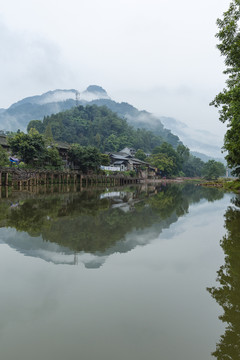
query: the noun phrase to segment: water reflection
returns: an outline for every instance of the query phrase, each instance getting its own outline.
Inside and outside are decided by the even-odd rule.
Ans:
[[[207,189],[190,184],[180,185],[131,187],[118,189],[102,190],[86,189],[80,192],[72,192],[68,189],[68,193],[55,193],[51,189],[50,193],[36,194],[25,193],[15,194],[0,201],[0,233],[2,241],[25,255],[37,257],[57,264],[61,263],[72,264],[82,263],[89,268],[99,268],[111,254],[128,252],[138,246],[142,246],[154,239],[166,228],[188,212],[189,205],[203,200],[212,201],[223,198],[223,193],[217,189]]]
[[[217,343],[215,352],[211,353],[219,360],[225,359],[240,360],[240,197],[238,196],[232,201],[234,206],[228,208],[225,214],[225,226],[227,230],[227,234],[223,238],[220,243],[225,255],[225,264],[221,266],[217,273],[217,280],[221,286],[217,287],[213,287],[208,289],[212,296],[223,309],[223,314],[219,317],[221,321],[227,324],[225,334],[221,336],[220,341]]]

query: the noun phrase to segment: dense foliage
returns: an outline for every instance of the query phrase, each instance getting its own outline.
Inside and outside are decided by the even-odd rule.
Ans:
[[[68,151],[69,161],[73,162],[77,167],[85,173],[89,170],[93,170],[96,171],[98,170],[101,164],[102,157],[97,148],[90,146],[83,147],[78,144],[73,144]]]
[[[226,67],[224,74],[228,75],[228,78],[226,82],[226,88],[216,96],[211,104],[219,108],[220,119],[223,123],[227,122],[228,129],[225,135],[224,147],[228,152],[226,159],[230,168],[234,168],[234,173],[239,176],[240,174],[240,33],[239,29],[240,11],[240,0],[233,0],[230,4],[229,9],[223,14],[223,18],[217,20],[219,31],[216,35],[220,42],[217,46],[220,51],[221,55],[225,57],[225,63]]]
[[[168,143],[164,143],[160,146],[156,147],[153,151],[152,155],[147,159],[154,167],[158,168],[160,175],[168,177],[174,175],[179,175],[189,177],[197,177],[202,176],[202,171],[204,164],[202,160],[196,157],[191,155],[189,150],[185,145],[179,144],[176,150]]]
[[[205,163],[202,169],[202,176],[206,178],[206,179],[213,180],[218,178],[221,176],[225,175],[226,170],[224,165],[220,162],[214,161],[215,160],[210,160],[206,163]]]
[[[42,165],[44,162],[46,154],[46,149],[44,140],[43,136],[38,133],[35,129],[31,129],[28,135],[22,132],[19,132],[13,136],[8,138],[8,141],[11,148],[12,152],[20,157],[22,161],[23,161],[27,164],[34,165],[39,164],[37,165]]]
[[[8,137],[8,142],[11,148],[11,152],[17,156],[25,165],[32,167],[41,167],[60,168],[62,165],[62,160],[59,154],[57,147],[53,144],[49,145],[49,141],[35,129],[31,129],[28,134],[21,132],[15,134]]]
[[[200,159],[193,157],[190,153],[188,148],[183,145],[179,145],[176,151],[169,143],[163,142],[161,145],[154,148],[151,156],[147,157],[143,150],[139,149],[136,154],[136,157],[151,164],[158,169],[158,174],[163,177],[180,176],[194,177],[202,175],[209,179],[215,179],[224,174],[225,170],[224,165],[213,160],[209,161],[204,164]],[[19,132],[9,137],[8,141],[12,151],[16,155],[27,165],[34,167],[48,167],[56,169],[62,167],[62,161],[57,147],[52,138],[52,131],[48,123],[43,135],[33,128],[30,129],[28,134]],[[68,150],[68,160],[73,167],[85,173],[89,171],[97,172],[101,165],[109,165],[110,160],[108,155],[100,153],[99,148],[92,146],[82,146],[79,144],[72,144]],[[0,165],[6,163],[6,154],[0,150]]]
[[[9,164],[9,158],[8,154],[6,150],[5,151],[1,145],[0,148],[0,166],[4,166]]]
[[[61,141],[69,143],[77,143],[83,146],[96,146],[101,152],[110,151],[118,151],[127,146],[149,152],[155,147],[161,145],[163,141],[162,137],[144,129],[135,129],[128,124],[126,120],[121,118],[106,107],[104,106],[99,107],[95,105],[90,106],[79,106],[64,112],[45,117],[42,122],[38,120],[32,120],[28,125],[28,132],[32,128],[34,128],[42,134],[44,134],[47,128],[51,127],[51,133],[55,141]]]
[[[136,153],[135,154],[135,158],[136,158],[142,161],[146,161],[147,157],[147,156],[143,150],[142,149],[138,149]]]
[[[216,301],[222,308],[223,312],[219,318],[226,324],[226,329],[224,335],[221,336],[215,350],[212,355],[219,360],[227,359],[232,360],[238,360],[240,357],[240,312],[239,308],[240,304],[240,210],[239,208],[240,204],[239,197],[234,200],[234,207],[229,207],[225,214],[225,225],[227,232],[226,236],[224,236],[220,243],[225,255],[225,264],[221,266],[217,273],[217,280],[219,284],[219,287],[208,288],[208,290]]]
[[[156,135],[161,137],[164,141],[170,143],[175,149],[181,142],[178,137],[172,133],[169,129],[164,128],[160,118],[158,118],[146,111],[140,111],[131,105],[125,102],[118,103],[110,99],[99,99],[91,101],[89,105],[105,106],[115,113],[117,113],[120,118],[126,118],[129,125],[136,129],[145,129],[152,132]]]
[[[40,134],[35,128],[31,128],[28,134],[21,132],[15,134],[8,138],[8,141],[12,152],[18,156],[22,162],[31,167],[40,167],[45,168],[58,169],[62,167],[63,163],[56,144],[51,137],[51,134],[48,127],[47,127],[44,135]],[[97,171],[101,165],[109,165],[109,155],[101,154],[97,148],[92,146],[81,146],[78,144],[72,144],[68,150],[68,160],[78,169],[86,173],[90,170]],[[5,154],[0,148],[0,166],[4,159]]]

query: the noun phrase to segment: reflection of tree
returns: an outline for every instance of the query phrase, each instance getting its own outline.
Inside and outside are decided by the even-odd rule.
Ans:
[[[223,237],[220,244],[224,251],[225,255],[225,264],[221,266],[217,273],[218,275],[217,280],[221,286],[208,289],[212,296],[223,309],[223,314],[219,317],[223,322],[227,323],[225,334],[221,336],[220,340],[216,347],[216,351],[212,355],[221,360],[240,360],[240,208],[240,199],[236,197],[234,204],[239,208],[233,207],[229,207],[225,215],[225,226],[227,230],[227,235]]]
[[[117,242],[124,239],[126,234],[132,231],[148,228],[155,224],[159,226],[159,233],[162,228],[168,226],[179,217],[187,213],[190,203],[197,202],[202,198],[206,198],[209,200],[221,198],[223,193],[218,191],[206,189],[188,184],[189,185],[182,185],[160,186],[156,189],[141,191],[139,187],[127,189],[121,199],[119,198],[100,198],[100,192],[92,191],[84,191],[79,193],[53,194],[25,199],[17,208],[9,212],[5,213],[6,218],[4,222],[5,226],[13,227],[20,231],[28,232],[32,236],[41,236],[46,241],[52,242],[68,248],[74,251],[99,252],[104,252]]]

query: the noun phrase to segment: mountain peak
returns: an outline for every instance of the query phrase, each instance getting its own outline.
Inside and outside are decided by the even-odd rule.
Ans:
[[[98,94],[101,93],[107,95],[107,93],[105,89],[104,89],[100,86],[95,85],[92,85],[88,86],[86,90],[85,91],[85,92],[98,93]]]
[[[86,101],[92,101],[100,99],[110,99],[105,89],[104,89],[100,86],[95,85],[91,85],[87,87],[87,89],[80,94],[80,99]]]

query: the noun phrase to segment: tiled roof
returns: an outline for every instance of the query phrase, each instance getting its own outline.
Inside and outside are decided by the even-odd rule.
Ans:
[[[70,148],[70,144],[62,142],[56,142],[55,144],[57,148],[62,149],[69,149]]]
[[[130,160],[126,157],[121,155],[119,155],[115,153],[114,153],[110,155],[112,158],[120,160]]]

